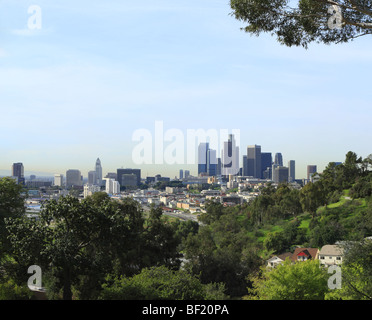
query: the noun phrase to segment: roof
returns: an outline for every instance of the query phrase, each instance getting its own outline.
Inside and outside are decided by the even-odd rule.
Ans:
[[[289,258],[293,255],[292,254],[291,252],[287,252],[279,255],[275,255],[273,256],[268,260],[267,261],[269,262],[278,260],[285,261],[285,260],[288,256]]]
[[[309,257],[310,258],[316,259],[319,250],[316,248],[296,248],[291,258],[293,262],[294,261],[297,261],[297,256],[300,255],[305,255]]]
[[[292,255],[292,254],[291,252],[288,252],[281,254],[277,256],[278,258],[284,261],[285,261],[285,259],[289,257],[290,259]]]
[[[319,253],[320,254],[325,255],[338,256],[343,254],[343,249],[341,246],[337,245],[326,245],[322,247]]]

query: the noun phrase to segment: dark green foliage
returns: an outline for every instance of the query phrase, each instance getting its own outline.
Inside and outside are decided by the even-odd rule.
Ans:
[[[8,178],[0,178],[0,259],[7,250],[9,246],[8,239],[7,241],[8,232],[5,227],[5,220],[8,218],[16,218],[21,217],[25,213],[25,209],[24,198],[22,195],[22,186],[17,184],[14,179]]]
[[[100,298],[104,300],[218,300],[226,298],[223,284],[213,284],[203,285],[196,276],[195,277],[183,270],[174,271],[163,266],[157,267],[143,269],[140,273],[129,278],[122,277],[114,279],[108,278],[106,283],[103,285],[103,289]]]
[[[230,5],[233,11],[232,14],[235,18],[248,24],[244,29],[248,33],[258,36],[262,33],[268,33],[276,36],[279,42],[287,46],[301,46],[307,48],[309,44],[313,42],[329,44],[332,43],[347,42],[352,39],[363,35],[372,33],[372,2],[361,0],[350,1],[344,0],[300,0],[294,4],[287,0],[230,0]],[[341,13],[340,28],[334,28],[329,26],[329,21],[333,22],[334,12],[329,12],[330,6],[338,3],[338,7]]]
[[[61,198],[57,201],[52,200],[45,204],[37,221],[26,218],[11,219],[7,220],[7,229],[11,234],[10,238],[12,254],[18,267],[15,272],[25,274],[24,270],[30,265],[37,264],[55,280],[50,280],[57,292],[62,289],[64,299],[72,299],[74,289],[78,291],[80,298],[88,299],[95,298],[107,273],[113,273],[119,275],[130,275],[140,272],[142,268],[162,264],[175,267],[179,264],[177,248],[180,241],[175,237],[173,228],[160,222],[161,212],[156,210],[152,211],[145,227],[145,221],[139,203],[130,199],[126,199],[121,202],[110,199],[107,195],[99,194],[81,201],[71,196]]]

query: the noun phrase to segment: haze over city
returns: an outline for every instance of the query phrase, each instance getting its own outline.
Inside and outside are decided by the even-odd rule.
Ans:
[[[242,156],[248,145],[262,145],[262,152],[282,153],[285,165],[289,160],[296,160],[296,174],[298,178],[306,177],[306,165],[315,164],[321,172],[330,161],[344,161],[346,152],[353,151],[364,158],[370,153],[371,129],[371,95],[369,74],[362,72],[372,63],[371,46],[368,38],[361,38],[346,45],[311,45],[308,50],[281,46],[270,36],[251,37],[239,29],[245,26],[230,16],[231,9],[226,1],[211,0],[197,1],[112,1],[65,1],[61,3],[40,0],[36,4],[41,10],[42,23],[38,29],[30,29],[28,24],[30,1],[2,1],[0,5],[0,85],[1,143],[0,174],[7,174],[13,162],[23,162],[26,172],[63,173],[69,169],[80,169],[84,176],[93,168],[96,158],[101,158],[104,173],[115,172],[117,168],[140,168],[144,177],[157,174],[172,177],[177,176],[179,169],[188,169],[196,175],[198,165],[135,165],[132,160],[132,152],[137,143],[132,138],[133,132],[142,128],[154,133],[155,121],[163,121],[165,131],[174,128],[186,134],[188,129],[240,130],[240,147]]]

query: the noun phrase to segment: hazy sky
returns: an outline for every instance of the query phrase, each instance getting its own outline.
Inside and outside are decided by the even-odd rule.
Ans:
[[[351,150],[364,157],[372,153],[371,96],[372,37],[362,37],[351,43],[331,46],[313,45],[308,49],[283,47],[271,36],[252,37],[240,30],[243,25],[232,17],[228,0],[105,0],[74,1],[66,0],[0,0],[0,170],[10,170],[12,162],[24,162],[25,170],[65,174],[66,169],[80,169],[84,175],[93,168],[97,157],[101,158],[104,174],[122,167],[141,167],[143,176],[158,174],[174,177],[180,168],[189,168],[194,175],[197,167],[184,164],[166,165],[137,165],[132,163],[132,151],[138,143],[131,138],[136,129],[144,129],[152,133],[155,141],[155,121],[162,121],[165,130],[174,129],[185,134],[189,129],[240,130],[240,154],[246,154],[246,145],[259,144],[263,151],[283,154],[284,162],[296,160],[296,178],[305,177],[306,165],[316,163],[320,171],[331,161],[344,161],[345,154]],[[30,29],[29,19],[34,17],[37,11],[28,11],[32,4],[41,9],[40,19],[32,20],[32,25],[42,29]]]

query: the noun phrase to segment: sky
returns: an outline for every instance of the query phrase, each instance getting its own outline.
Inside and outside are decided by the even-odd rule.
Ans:
[[[69,169],[80,169],[86,178],[88,170],[93,170],[97,157],[101,159],[104,174],[120,168],[141,168],[143,177],[159,174],[172,177],[178,175],[179,169],[190,169],[192,174],[197,175],[197,166],[187,162],[187,130],[213,130],[221,135],[226,132],[238,131],[241,158],[248,145],[260,144],[263,152],[282,153],[285,165],[289,160],[296,160],[296,178],[305,178],[307,165],[316,164],[321,172],[330,161],[344,161],[346,152],[353,151],[364,158],[372,153],[371,96],[372,38],[362,37],[350,43],[334,45],[314,44],[307,49],[283,46],[268,34],[254,38],[240,29],[245,25],[232,16],[228,0],[108,0],[104,1],[38,0],[0,0],[0,172],[9,171],[13,162],[23,162],[26,173],[64,173]],[[172,145],[185,146],[184,161],[141,164],[134,162],[133,153],[141,142],[133,138],[135,132],[146,132],[151,139],[147,145],[153,149],[153,159],[161,140],[165,149],[171,150],[172,140],[166,141],[154,132],[160,122],[165,133],[177,132],[179,140]]]

